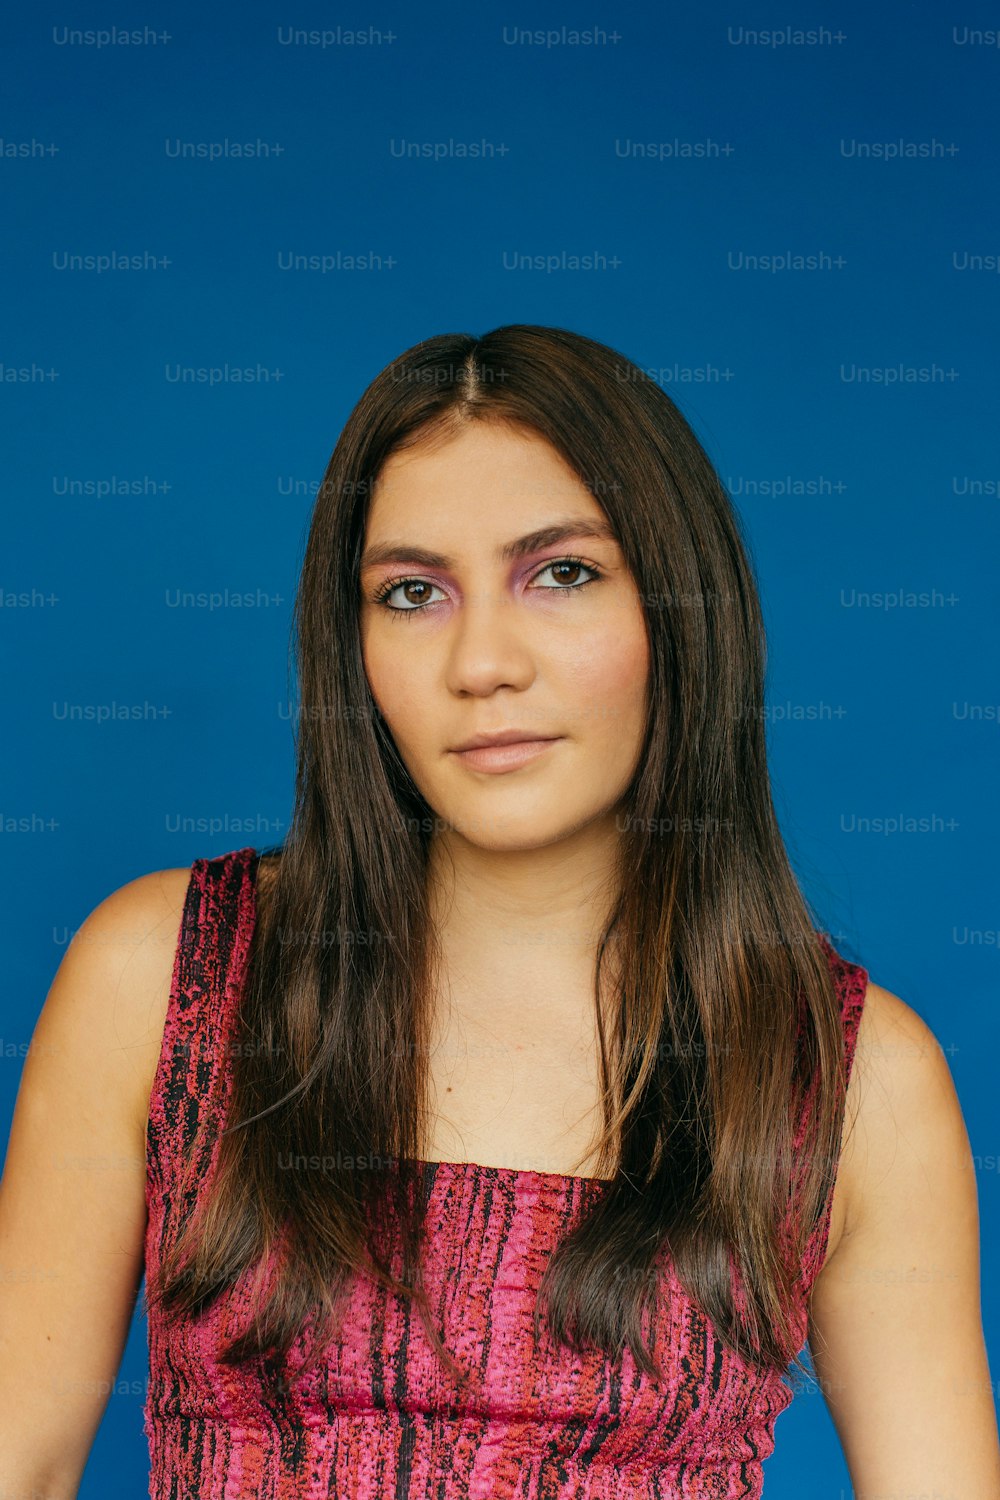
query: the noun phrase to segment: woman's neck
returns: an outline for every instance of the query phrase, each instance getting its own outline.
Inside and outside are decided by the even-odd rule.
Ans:
[[[444,955],[464,969],[469,959],[498,978],[505,973],[515,987],[529,977],[534,987],[545,984],[547,975],[592,974],[596,949],[612,907],[617,876],[617,836],[611,817],[603,824],[590,824],[571,838],[543,848],[527,850],[490,850],[450,833],[439,834],[433,843],[428,868],[429,911]]]

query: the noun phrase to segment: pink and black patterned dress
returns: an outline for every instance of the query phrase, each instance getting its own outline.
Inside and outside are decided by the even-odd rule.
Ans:
[[[477,1378],[478,1399],[453,1416],[454,1386],[406,1301],[358,1276],[339,1337],[301,1381],[292,1374],[280,1396],[267,1396],[254,1366],[224,1367],[212,1356],[216,1341],[241,1328],[240,1282],[197,1318],[168,1323],[149,1307],[149,1387],[144,1416],[151,1457],[151,1500],[561,1500],[749,1500],[762,1494],[762,1462],[772,1453],[774,1421],[794,1397],[785,1377],[745,1362],[718,1342],[711,1323],[668,1271],[658,1307],[654,1357],[666,1374],[662,1383],[638,1370],[627,1345],[619,1361],[554,1345],[543,1319],[540,1350],[533,1348],[532,1319],[540,1278],[555,1240],[603,1185],[600,1180],[443,1161],[425,1165],[429,1210],[424,1279],[445,1345]],[[176,1188],[179,1163],[200,1117],[221,1121],[230,1083],[224,1063],[255,918],[256,850],[248,847],[192,864],[147,1132],[147,1275],[156,1268],[182,1205]],[[841,958],[824,938],[841,1001],[846,1057],[852,1061],[867,985],[867,971]],[[823,1263],[833,1191],[811,1235],[800,1275],[802,1347],[807,1331],[806,1299]]]

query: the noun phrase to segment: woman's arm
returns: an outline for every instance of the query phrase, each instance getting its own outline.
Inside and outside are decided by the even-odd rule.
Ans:
[[[146,1218],[144,1160],[146,1112],[162,1035],[188,870],[165,870],[141,877],[115,891],[90,914],[64,955],[36,1025],[23,1069],[0,1191],[0,1500],[73,1500],[118,1370],[141,1280]]]
[[[856,1497],[937,1495],[952,1500],[996,1500],[1000,1495],[1000,1448],[981,1319],[978,1204],[975,1171],[965,1124],[946,1058],[931,1029],[898,997],[872,984],[867,991],[848,1101],[850,1125],[840,1168],[845,1187],[846,1217],[843,1235],[820,1274],[813,1293],[810,1341],[813,1361],[844,1450]]]

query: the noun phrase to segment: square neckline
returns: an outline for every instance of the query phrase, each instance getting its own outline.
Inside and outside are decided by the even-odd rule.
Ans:
[[[614,1179],[543,1171],[541,1170],[491,1165],[468,1161],[429,1160],[422,1158],[415,1158],[415,1165],[425,1171],[432,1168],[436,1171],[443,1168],[452,1172],[462,1171],[491,1174],[514,1179],[534,1179],[564,1183],[599,1184],[608,1185]]]

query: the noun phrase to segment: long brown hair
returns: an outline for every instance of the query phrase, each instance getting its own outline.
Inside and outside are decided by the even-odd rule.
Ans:
[[[419,1270],[424,1208],[419,1188],[432,961],[436,951],[424,880],[435,817],[409,776],[368,687],[359,638],[359,561],[373,489],[389,455],[477,420],[517,424],[546,438],[589,488],[611,522],[642,599],[650,644],[647,726],[640,761],[619,816],[618,895],[599,946],[594,985],[604,1114],[597,1159],[615,1174],[553,1251],[539,1294],[535,1334],[544,1300],[553,1336],[576,1351],[595,1345],[617,1359],[627,1341],[640,1368],[659,1374],[641,1335],[661,1253],[668,1249],[676,1273],[730,1348],[783,1371],[797,1356],[791,1311],[803,1248],[833,1182],[844,1116],[843,1034],[831,970],[785,852],[771,799],[764,732],[764,637],[756,584],[736,517],[721,480],[684,416],[656,382],[614,349],[563,328],[509,324],[482,336],[442,335],[420,342],[379,373],[355,405],[334,448],[315,507],[294,612],[299,685],[295,811],[287,840],[258,863],[258,910],[233,1050],[230,1113],[197,1215],[179,1227],[152,1295],[172,1314],[199,1312],[239,1276],[280,1248],[278,1272],[246,1330],[219,1353],[224,1362],[281,1360],[312,1315],[329,1336],[350,1274],[361,1269],[415,1302],[436,1350],[459,1380],[462,1374],[433,1325]],[[299,1156],[353,1161],[360,1170],[289,1171],[280,1162]],[[607,967],[616,952],[613,1009],[602,1015],[602,962]],[[401,1234],[403,1276],[390,1271],[389,1230]],[[807,1120],[806,1145],[794,1150],[798,1120]],[[326,941],[327,934],[367,935],[367,941]],[[792,1242],[780,1228],[791,1207]]]

